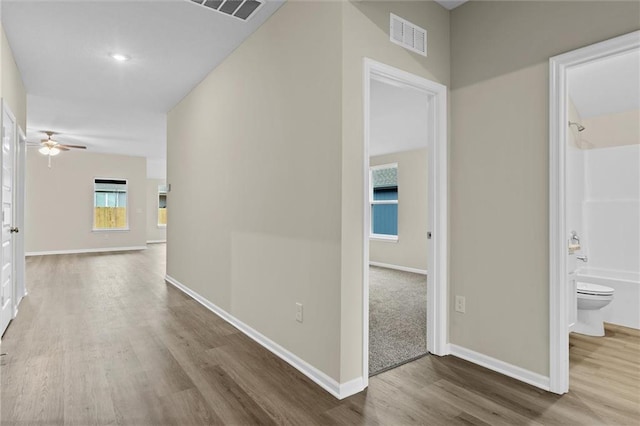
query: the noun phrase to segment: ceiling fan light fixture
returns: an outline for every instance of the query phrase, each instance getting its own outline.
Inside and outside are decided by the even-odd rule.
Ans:
[[[53,147],[44,146],[38,149],[41,154],[49,156],[54,156],[58,155],[61,151],[60,149]]]

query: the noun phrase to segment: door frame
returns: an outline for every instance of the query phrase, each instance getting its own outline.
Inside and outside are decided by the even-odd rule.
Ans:
[[[14,312],[14,319],[18,311],[18,306],[24,297],[28,294],[26,284],[25,234],[24,232],[25,216],[26,194],[26,136],[24,130],[16,123],[17,130],[16,134],[14,170],[14,206],[13,210],[14,214],[14,226],[18,228],[19,232],[14,235],[14,267],[15,286],[14,301],[15,305]]]
[[[5,113],[12,120],[13,136],[13,145],[10,159],[12,167],[12,177],[11,175],[12,185],[11,197],[12,209],[11,226],[14,226],[15,212],[15,197],[14,193],[16,186],[16,152],[18,136],[17,132],[19,128],[15,116],[7,104],[6,100],[2,99],[0,103],[1,104],[0,113],[0,130],[4,131],[4,119]],[[10,277],[11,275],[11,305],[10,307],[11,319],[9,323],[17,316],[17,278],[15,274],[15,255],[16,255],[14,234],[11,234],[12,255]],[[4,203],[3,196],[3,192],[1,188],[4,184],[2,175],[0,177],[0,206]],[[4,161],[2,148],[0,150],[0,163]],[[4,261],[2,253],[0,253],[0,266]],[[0,330],[1,334],[7,330]],[[1,139],[0,144],[4,142]],[[4,222],[0,225],[4,226]],[[4,138],[4,135],[0,139]]]
[[[566,148],[568,113],[568,102],[567,73],[571,68],[621,54],[640,48],[640,30],[552,57],[549,61],[550,102],[549,109],[549,160],[550,164],[549,189],[549,231],[550,275],[549,279],[550,309],[550,391],[559,394],[569,392],[569,340],[566,283],[567,275],[566,255],[568,238],[566,223]]]
[[[364,159],[363,177],[364,182],[363,235],[363,323],[362,337],[363,344],[362,377],[366,387],[368,383],[369,371],[369,240],[371,222],[369,200],[369,171],[370,117],[371,81],[375,80],[399,84],[419,90],[429,96],[429,114],[427,118],[429,125],[429,135],[427,143],[428,161],[428,189],[429,229],[433,236],[428,241],[428,274],[429,284],[427,288],[427,352],[440,356],[449,354],[448,343],[448,224],[447,209],[448,205],[447,138],[447,87],[438,83],[368,58],[364,58],[364,145],[363,153]]]

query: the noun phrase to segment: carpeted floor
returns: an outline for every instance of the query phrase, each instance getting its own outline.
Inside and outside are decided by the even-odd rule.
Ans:
[[[371,266],[369,280],[369,374],[374,375],[427,354],[426,335],[426,306],[427,280],[425,275],[406,272]]]

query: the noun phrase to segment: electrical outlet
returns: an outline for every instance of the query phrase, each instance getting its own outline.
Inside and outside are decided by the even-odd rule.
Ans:
[[[455,310],[456,312],[465,313],[466,303],[465,297],[456,295],[455,300]]]
[[[300,303],[296,303],[296,315],[295,317],[297,322],[303,323],[303,305]]]

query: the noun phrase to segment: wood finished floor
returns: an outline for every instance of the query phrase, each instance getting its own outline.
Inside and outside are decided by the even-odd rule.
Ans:
[[[29,295],[21,304],[18,318],[12,323],[2,340],[2,351],[9,354],[2,359],[0,408],[1,424],[76,425],[111,424],[141,425],[258,424],[370,424],[491,425],[536,424],[551,425],[640,424],[640,333],[619,327],[610,327],[605,338],[571,335],[571,393],[559,397],[455,358],[428,356],[372,378],[368,390],[339,402],[307,378],[164,281],[164,245],[152,245],[144,252],[31,257],[27,265]]]

